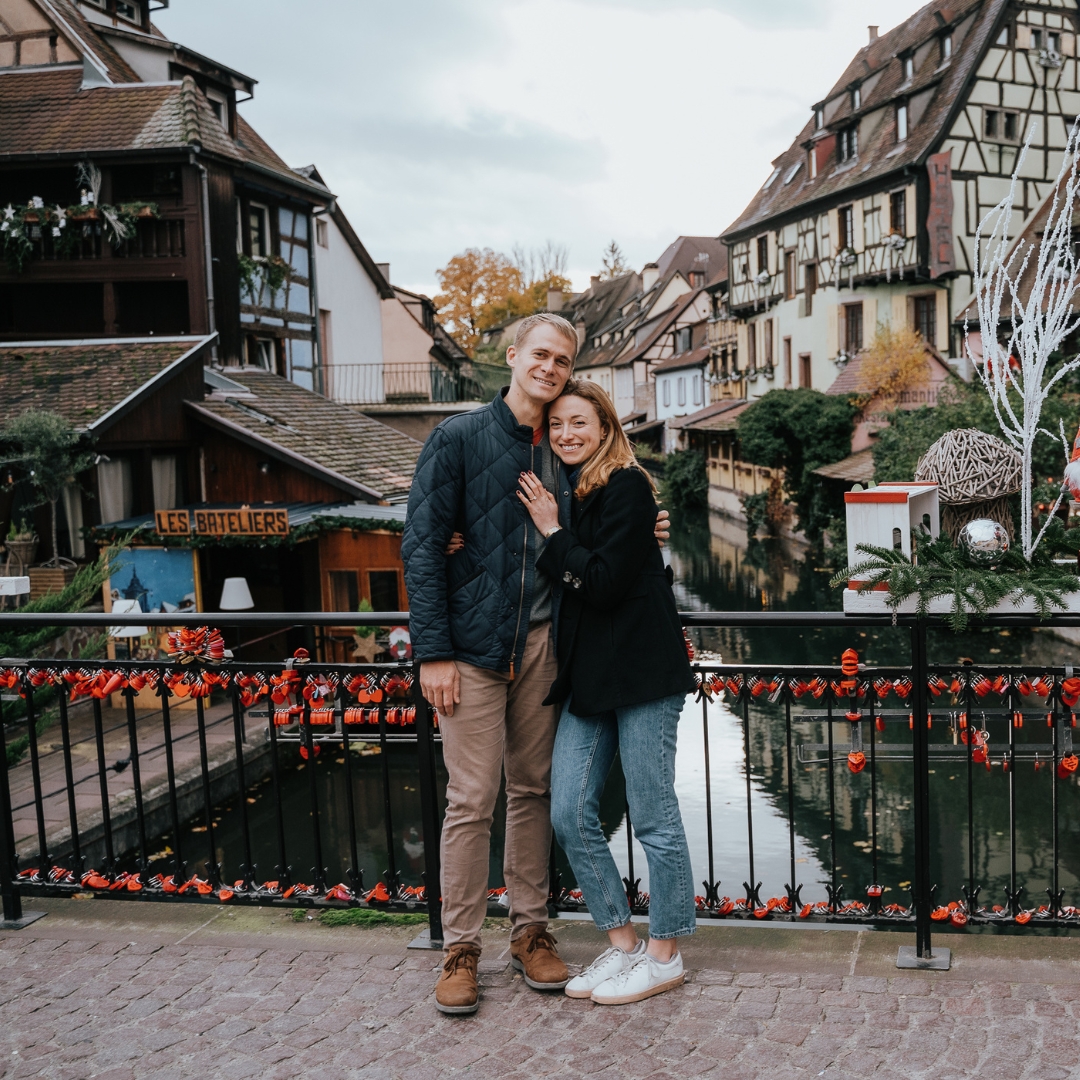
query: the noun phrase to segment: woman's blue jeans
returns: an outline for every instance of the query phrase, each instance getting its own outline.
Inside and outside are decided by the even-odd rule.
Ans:
[[[625,888],[599,823],[600,798],[617,750],[620,754],[633,830],[647,856],[650,886],[650,936],[660,939],[693,934],[696,924],[692,871],[679,805],[674,789],[677,728],[685,697],[676,695],[584,719],[576,716],[564,705],[556,736],[553,754],[551,811],[554,831],[572,867],[586,903],[598,928],[604,932],[627,924],[631,916]]]

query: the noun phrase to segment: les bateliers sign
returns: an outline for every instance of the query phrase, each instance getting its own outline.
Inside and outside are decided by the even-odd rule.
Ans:
[[[155,529],[160,536],[178,536],[205,535],[286,536],[289,532],[288,510],[282,509],[252,509],[248,505],[235,508],[225,508],[189,511],[180,509],[155,511]]]

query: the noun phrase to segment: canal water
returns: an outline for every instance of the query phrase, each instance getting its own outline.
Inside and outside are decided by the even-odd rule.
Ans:
[[[786,729],[780,706],[754,705],[749,722],[750,769],[748,801],[743,722],[723,700],[703,705],[688,698],[680,724],[676,783],[699,893],[710,879],[705,741],[708,737],[713,877],[722,896],[742,897],[745,883],[761,884],[761,897],[782,896],[792,877]],[[825,743],[825,724],[804,721],[793,725],[794,871],[804,900],[822,900],[834,872],[846,899],[862,899],[876,876],[888,902],[909,900],[912,840],[912,768],[906,760],[879,761],[876,805],[877,849],[871,849],[872,800],[869,770],[854,776],[841,764],[834,769],[831,793],[828,766],[799,754],[799,743]],[[841,596],[827,585],[832,572],[799,546],[783,540],[747,541],[744,526],[716,515],[678,522],[670,544],[679,605],[684,610],[838,610]],[[387,857],[388,817],[396,870],[405,884],[421,884],[423,853],[414,748],[406,743],[385,748],[390,799],[383,800],[383,757],[372,747],[354,746],[352,761],[359,866],[370,889],[391,866]],[[293,880],[310,881],[313,875],[310,769],[314,769],[322,830],[323,860],[330,883],[345,879],[351,865],[344,756],[339,748],[328,748],[313,762],[302,761],[294,744],[282,747],[282,804],[287,856]],[[838,663],[842,650],[853,645],[868,664],[908,663],[908,632],[886,627],[869,631],[812,627],[787,630],[694,629],[697,648],[731,662],[803,664]],[[940,900],[960,899],[968,877],[968,769],[961,744],[951,758],[932,762],[931,791],[934,850],[932,872]],[[1043,901],[1052,876],[1052,769],[1028,762],[1015,769],[1016,865],[1028,907]],[[971,772],[976,881],[982,884],[981,902],[1002,903],[1010,872],[1008,780],[998,764],[988,772],[980,765]],[[954,662],[963,658],[1038,666],[1075,662],[1077,649],[1043,632],[1013,629],[955,635],[943,630],[928,643],[931,662]],[[279,860],[273,786],[268,778],[249,790],[252,854],[258,881],[275,877]],[[1058,784],[1060,883],[1067,903],[1078,902],[1080,799],[1075,780]],[[620,768],[615,764],[601,808],[602,823],[621,873],[630,874],[625,798]],[[227,880],[239,876],[243,855],[239,811],[234,800],[215,809],[214,848]],[[207,837],[201,816],[182,827],[183,853],[192,872],[206,873]],[[503,884],[504,804],[500,796],[491,843],[490,883]],[[632,841],[633,875],[644,893],[651,888],[644,851]],[[875,738],[902,750],[911,743],[906,719]],[[167,835],[154,843],[153,869],[167,870],[172,840]],[[1029,724],[1017,737],[1020,742],[1048,743],[1046,726]],[[931,741],[945,749],[953,740],[945,725],[936,723]],[[990,723],[993,743],[1007,740],[1004,722]],[[574,885],[569,865],[557,854],[564,884]],[[846,751],[847,731],[836,727],[837,749]],[[747,838],[753,828],[753,881]],[[440,768],[440,798],[446,785]]]

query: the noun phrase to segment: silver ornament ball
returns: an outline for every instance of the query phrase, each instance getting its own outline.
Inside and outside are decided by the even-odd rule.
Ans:
[[[965,553],[973,565],[981,566],[991,566],[999,562],[1009,550],[1010,543],[1007,531],[1003,525],[990,519],[975,519],[964,525],[958,535],[958,545]]]

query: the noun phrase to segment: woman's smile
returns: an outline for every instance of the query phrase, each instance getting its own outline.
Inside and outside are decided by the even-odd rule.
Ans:
[[[574,395],[564,395],[556,400],[549,408],[548,417],[550,443],[563,462],[570,466],[579,465],[591,458],[601,446],[605,433],[599,417],[592,403]]]

